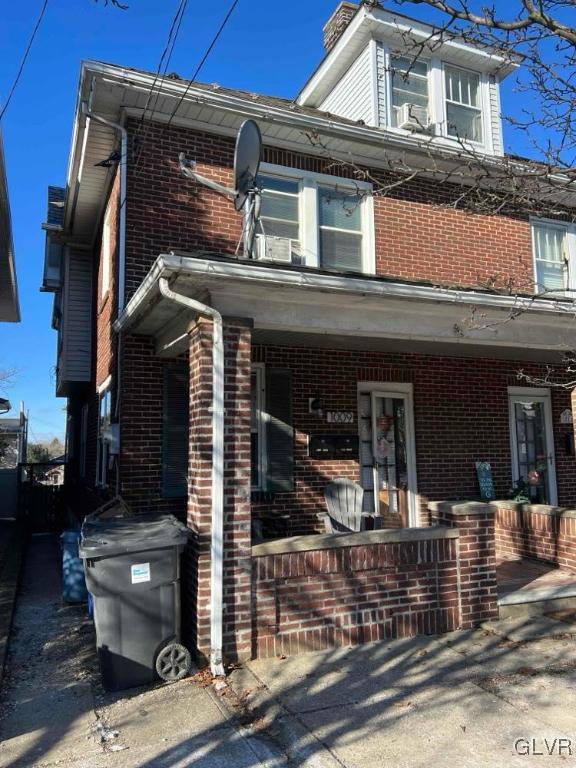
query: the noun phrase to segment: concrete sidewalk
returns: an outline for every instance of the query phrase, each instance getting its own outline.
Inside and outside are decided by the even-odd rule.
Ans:
[[[278,744],[295,764],[319,768],[381,768],[388,765],[397,768],[453,768],[497,768],[536,765],[560,765],[576,758],[576,642],[572,639],[574,626],[543,617],[531,632],[527,622],[496,622],[487,630],[390,642],[291,658],[255,661],[232,674],[233,685]],[[518,754],[527,751],[545,754]]]
[[[158,768],[251,768],[262,765],[275,766],[284,762],[265,741],[240,724],[227,688],[215,689],[209,679],[199,676],[174,685],[160,685],[153,689],[107,694],[100,688],[92,624],[87,620],[84,607],[65,606],[60,599],[59,547],[51,536],[34,536],[28,549],[11,637],[4,684],[0,696],[0,763],[1,767],[67,765],[82,768],[129,767]]]

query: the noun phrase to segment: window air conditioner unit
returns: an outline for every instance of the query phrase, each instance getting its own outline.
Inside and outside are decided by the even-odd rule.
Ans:
[[[293,239],[269,235],[258,235],[256,241],[255,255],[258,260],[264,260],[289,264],[299,261],[298,257],[300,256],[300,243]]]
[[[429,126],[429,120],[428,109],[425,107],[408,103],[404,103],[399,107],[397,107],[397,127],[407,130],[416,131],[426,131]]]

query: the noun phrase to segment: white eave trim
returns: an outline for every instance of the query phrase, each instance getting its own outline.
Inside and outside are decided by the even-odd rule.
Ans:
[[[337,42],[300,91],[296,99],[298,104],[316,106],[327,96],[338,74],[337,61],[349,46],[363,46],[373,37],[389,44],[395,39],[410,35],[414,41],[424,43],[432,39],[435,28],[430,25],[395,12],[376,8],[369,10],[365,7],[361,7]],[[474,65],[479,71],[490,74],[498,74],[499,79],[503,79],[518,68],[519,63],[509,61],[494,51],[485,50],[455,39],[447,39],[441,43],[433,43],[434,55],[456,64],[460,63],[469,68]]]
[[[494,295],[478,292],[384,281],[375,279],[303,272],[269,267],[252,262],[240,261],[236,262],[222,261],[205,257],[194,257],[172,253],[159,256],[147,276],[131,298],[122,314],[114,324],[116,332],[127,330],[146,308],[154,295],[158,292],[157,284],[160,277],[187,276],[208,279],[227,279],[236,284],[260,285],[266,288],[293,288],[303,290],[345,294],[359,298],[399,298],[407,300],[488,307],[497,310],[518,310],[551,314],[574,313],[576,307],[573,302],[548,300],[535,298]]]

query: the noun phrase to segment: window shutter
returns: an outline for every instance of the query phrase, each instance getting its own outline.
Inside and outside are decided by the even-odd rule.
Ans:
[[[294,459],[292,413],[292,399],[291,370],[266,368],[266,400],[265,407],[267,412],[266,429],[266,490],[272,492],[289,492],[293,490],[293,473]]]
[[[188,441],[189,409],[189,383],[188,368],[186,364],[176,366],[172,365],[164,367],[163,428],[162,474],[162,492],[164,496],[170,498],[187,496],[188,454],[189,448]]]

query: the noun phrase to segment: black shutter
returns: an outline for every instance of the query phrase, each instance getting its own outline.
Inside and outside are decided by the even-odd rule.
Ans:
[[[171,498],[187,496],[188,455],[189,449],[188,433],[189,417],[189,377],[187,364],[171,364],[164,367],[163,427],[162,464],[162,492],[164,496]]]
[[[292,399],[291,370],[282,369],[266,368],[266,378],[265,409],[268,415],[266,426],[266,455],[267,461],[266,484],[265,490],[272,492],[289,492],[293,490],[293,473],[294,459],[292,413]]]

